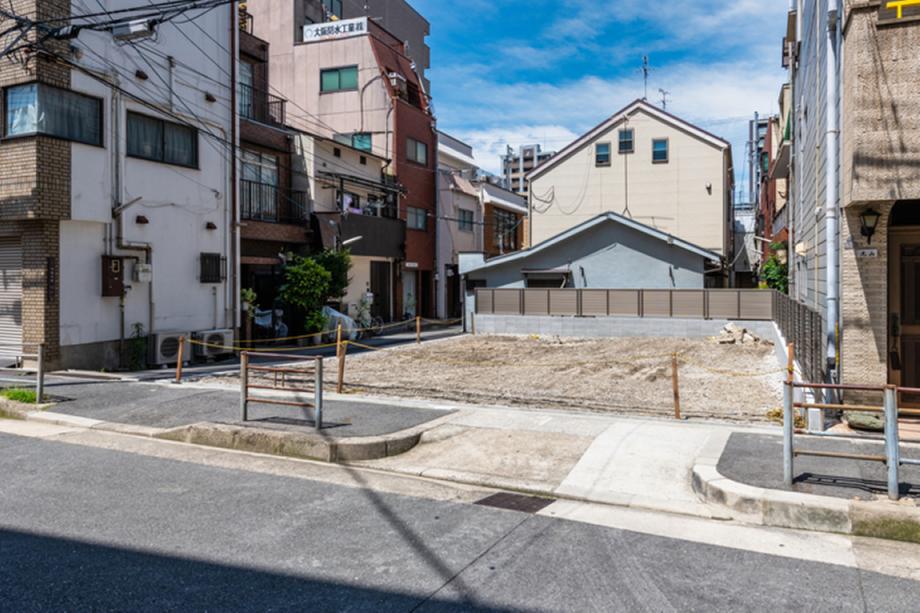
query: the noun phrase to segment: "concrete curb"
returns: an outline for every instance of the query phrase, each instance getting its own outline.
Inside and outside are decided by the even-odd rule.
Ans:
[[[397,455],[407,452],[418,444],[424,432],[440,425],[455,415],[451,414],[401,431],[383,435],[340,438],[333,438],[314,433],[285,431],[228,424],[205,422],[159,431],[153,437],[192,444],[328,462],[352,462],[378,459]]]
[[[731,511],[734,519],[759,525],[846,534],[920,543],[920,508],[904,502],[900,503],[886,500],[866,501],[840,499],[825,496],[754,487],[724,477],[710,458],[701,459],[692,469],[692,489],[706,502],[722,505]]]

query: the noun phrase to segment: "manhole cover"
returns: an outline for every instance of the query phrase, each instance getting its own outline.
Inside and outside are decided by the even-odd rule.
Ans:
[[[498,493],[489,496],[476,502],[477,505],[486,506],[529,513],[536,513],[554,502],[554,499],[537,497],[510,493]]]

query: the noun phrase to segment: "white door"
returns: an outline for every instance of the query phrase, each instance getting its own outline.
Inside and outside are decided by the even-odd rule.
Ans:
[[[22,252],[19,238],[0,238],[0,364],[8,364],[15,360],[22,351]]]

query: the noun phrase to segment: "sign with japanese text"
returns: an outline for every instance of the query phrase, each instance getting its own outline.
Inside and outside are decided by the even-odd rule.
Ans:
[[[368,21],[366,17],[353,19],[332,21],[318,24],[308,24],[303,26],[303,42],[307,43],[333,39],[345,38],[367,34],[368,30]]]

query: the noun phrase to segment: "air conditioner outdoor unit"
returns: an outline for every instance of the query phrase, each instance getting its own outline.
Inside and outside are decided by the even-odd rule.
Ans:
[[[183,350],[183,361],[188,361],[191,357],[190,351],[191,347],[189,341],[190,337],[190,333],[186,332],[173,332],[169,333],[159,333],[154,335],[153,359],[153,363],[160,365],[173,364],[177,363],[181,336],[185,338]]]
[[[227,329],[214,330],[193,333],[193,339],[206,345],[194,345],[195,357],[204,358],[228,354],[233,352],[234,336],[233,330]]]

